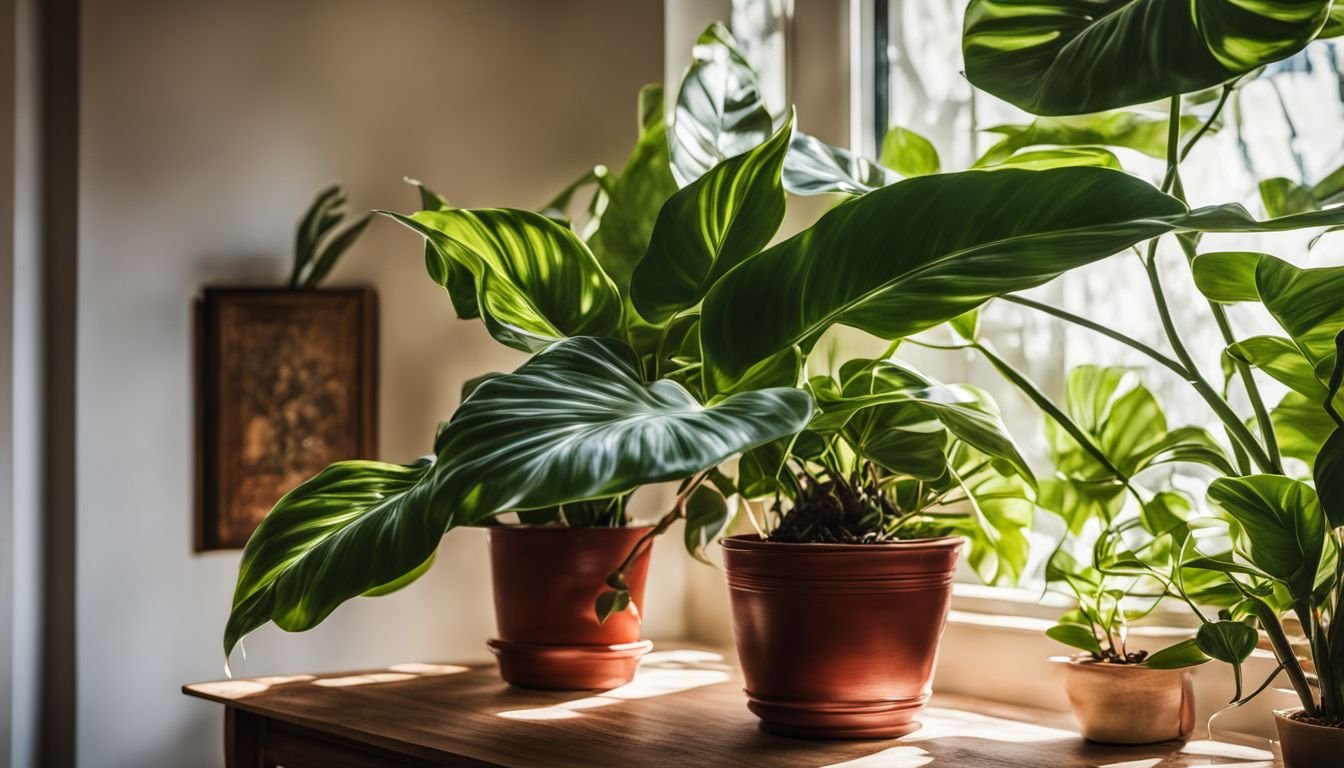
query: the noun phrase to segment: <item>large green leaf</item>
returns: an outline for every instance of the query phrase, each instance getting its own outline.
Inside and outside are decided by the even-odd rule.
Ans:
[[[1064,117],[1041,117],[1028,124],[999,125],[985,130],[1004,136],[1001,140],[984,153],[975,163],[975,168],[1001,164],[1021,149],[1040,146],[1077,147],[1107,146],[1133,149],[1153,157],[1165,157],[1169,117],[1156,117],[1128,111],[1118,111],[1099,114]],[[1199,128],[1200,120],[1192,116],[1182,117],[1180,128],[1182,133]]]
[[[781,169],[790,141],[792,123],[790,119],[769,141],[719,164],[673,195],[661,209],[647,253],[635,269],[631,283],[631,300],[645,321],[661,324],[677,312],[697,305],[713,283],[736,265],[757,254],[770,241],[783,219],[786,201],[781,181]]]
[[[973,85],[1039,116],[1091,113],[1206,89],[1293,54],[1305,47],[1322,30],[1331,6],[1330,0],[1193,0],[1184,3],[1165,0],[972,0],[966,12],[963,40],[966,75]]]
[[[1318,496],[1331,528],[1344,527],[1344,427],[1337,427],[1326,440],[1316,458],[1314,468],[1314,479]]]
[[[1217,252],[1198,255],[1192,263],[1196,284],[1206,297],[1216,302],[1227,303],[1259,300],[1267,308],[1310,362],[1317,378],[1323,381],[1329,376],[1335,361],[1335,338],[1344,325],[1344,267],[1302,269],[1268,254],[1241,252]],[[1342,207],[1287,217],[1299,219],[1344,211]]]
[[[434,440],[436,458],[405,467],[367,462],[346,462],[334,465],[286,496],[263,522],[245,549],[232,613],[225,634],[226,652],[244,635],[269,621],[294,632],[314,626],[345,600],[398,581],[428,560],[443,533],[454,526],[475,524],[503,511],[544,508],[566,503],[621,495],[646,484],[683,478],[715,466],[743,450],[798,432],[811,416],[811,398],[799,389],[762,390],[733,396],[712,407],[704,407],[679,385],[665,380],[646,383],[634,352],[619,340],[582,337],[564,340],[541,352],[512,373],[481,383]]]
[[[983,582],[992,585],[1015,585],[1019,581],[1028,561],[1030,550],[1029,534],[1036,509],[1031,485],[1022,476],[1001,471],[987,456],[963,442],[956,445],[948,463],[967,495],[972,514],[959,521],[953,521],[953,529],[970,540],[966,559]]]
[[[1327,396],[1326,384],[1318,379],[1311,363],[1291,339],[1273,336],[1256,336],[1234,343],[1227,348],[1226,354],[1233,359],[1254,366],[1289,388],[1316,402],[1324,403]]]
[[[1283,583],[1295,597],[1310,596],[1325,545],[1326,520],[1315,490],[1303,483],[1280,475],[1254,475],[1234,478],[1220,477],[1209,486],[1209,498],[1241,527],[1245,558],[1258,568]]]
[[[658,84],[645,85],[640,94],[640,131],[638,141],[620,174],[609,182],[609,202],[602,215],[599,228],[589,240],[589,245],[600,264],[624,295],[635,267],[647,250],[658,214],[665,202],[677,189],[670,167],[668,140],[664,118],[663,87]]]
[[[692,62],[681,84],[672,125],[670,152],[673,174],[680,186],[686,186],[723,161],[755,147],[763,142],[774,132],[772,118],[762,101],[755,72],[737,48],[735,39],[723,25],[716,22],[701,35],[692,49]]]
[[[1238,205],[1186,210],[1179,202],[1140,180],[1109,169],[1074,167],[1035,172],[1012,169],[933,175],[904,180],[835,207],[810,228],[738,266],[713,287],[704,301],[701,330],[707,374],[729,384],[755,363],[795,343],[807,351],[824,331],[836,324],[850,325],[888,340],[903,337],[953,319],[993,297],[1039,285],[1075,267],[1082,266],[1162,233],[1184,231],[1271,231],[1344,221],[1344,211],[1330,210],[1259,222]]]
[[[1331,434],[1335,426],[1319,401],[1312,400],[1296,392],[1288,392],[1271,411],[1271,419],[1282,454],[1299,460],[1312,467],[1322,447]]]
[[[437,255],[432,244],[427,240],[424,246],[424,252],[426,267],[432,278],[447,290],[456,313],[460,319],[470,319],[479,317],[479,308],[476,293],[476,282],[471,270],[464,265],[453,260],[443,261]],[[427,188],[424,184],[417,180],[406,178],[406,182],[416,186],[419,194],[421,209],[429,211],[446,211],[453,208],[441,195]]]
[[[475,276],[477,298],[482,317],[494,338],[524,351],[536,351],[561,338],[584,335],[612,335],[621,326],[622,298],[585,244],[569,229],[537,213],[510,209],[450,209],[418,212],[409,217],[396,214],[389,215],[424,236],[433,249],[430,276],[447,288],[451,274],[450,263],[464,266]]]

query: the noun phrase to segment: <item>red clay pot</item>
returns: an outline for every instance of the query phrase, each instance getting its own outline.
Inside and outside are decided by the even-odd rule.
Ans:
[[[632,598],[631,606],[599,625],[593,606],[599,594],[608,590],[604,579],[621,564],[650,527],[598,528],[575,528],[552,526],[502,526],[488,530],[499,637],[487,643],[499,662],[501,676],[510,684],[528,688],[575,690],[609,689],[629,683],[641,657],[651,649],[652,642],[639,640],[651,541],[625,572]]]
[[[1317,725],[1292,719],[1294,715],[1302,713],[1302,708],[1294,708],[1274,711],[1284,768],[1320,768],[1337,764],[1344,752],[1344,729]]]
[[[955,537],[873,544],[808,544],[768,542],[750,534],[723,540],[736,641],[750,708],[768,732],[812,738],[878,738],[902,736],[919,728],[916,718],[929,698],[935,661],[950,604],[952,580],[963,541]]]

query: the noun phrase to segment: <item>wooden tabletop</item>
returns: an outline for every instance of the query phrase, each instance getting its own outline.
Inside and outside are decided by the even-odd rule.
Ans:
[[[595,766],[714,766],[872,768],[1043,768],[1169,768],[1216,765],[1269,768],[1279,765],[1267,741],[1220,733],[1218,742],[1198,739],[1132,748],[1089,744],[1074,732],[1067,716],[936,694],[919,731],[898,740],[832,742],[789,739],[763,733],[746,707],[737,670],[721,653],[663,644],[647,657],[636,680],[623,688],[596,694],[533,691],[511,688],[501,681],[492,665],[411,664],[349,674],[242,679],[185,685],[184,693],[227,705],[231,717],[246,718],[408,757],[407,765],[505,766],[509,768],[591,768]]]

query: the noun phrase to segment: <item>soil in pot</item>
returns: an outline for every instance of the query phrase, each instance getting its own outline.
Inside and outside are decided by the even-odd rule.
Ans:
[[[1184,738],[1193,730],[1195,718],[1192,675],[1190,669],[1152,669],[1132,663],[1118,663],[1095,659],[1089,654],[1073,657],[1057,657],[1051,660],[1065,665],[1065,688],[1082,735],[1090,741],[1113,744],[1145,744]]]
[[[621,564],[650,529],[646,527],[581,528],[521,525],[495,527],[488,532],[499,637],[488,642],[498,659],[501,675],[510,684],[531,689],[599,690],[617,687],[632,680],[640,658],[652,648],[651,642],[639,639],[651,540],[625,569],[632,604],[599,624],[594,607],[597,596],[608,589],[604,579]]]
[[[1344,722],[1305,715],[1301,708],[1275,711],[1276,728],[1279,736],[1284,768],[1316,768],[1338,764],[1344,757]]]

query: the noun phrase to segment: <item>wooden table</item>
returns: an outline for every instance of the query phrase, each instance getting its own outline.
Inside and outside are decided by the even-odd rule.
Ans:
[[[899,740],[831,742],[797,740],[764,734],[746,708],[737,671],[721,654],[664,644],[647,657],[635,682],[623,688],[596,694],[531,691],[506,687],[492,666],[413,664],[349,674],[258,678],[185,685],[185,694],[225,704],[225,759],[230,768],[396,766],[506,766],[510,768],[569,768],[666,766],[684,768],[707,766],[874,768],[1169,768],[1226,764],[1246,768],[1272,768],[1279,765],[1267,741],[1218,733],[1221,740],[1125,747],[1090,744],[1076,735],[1066,716],[936,694],[919,731]]]

